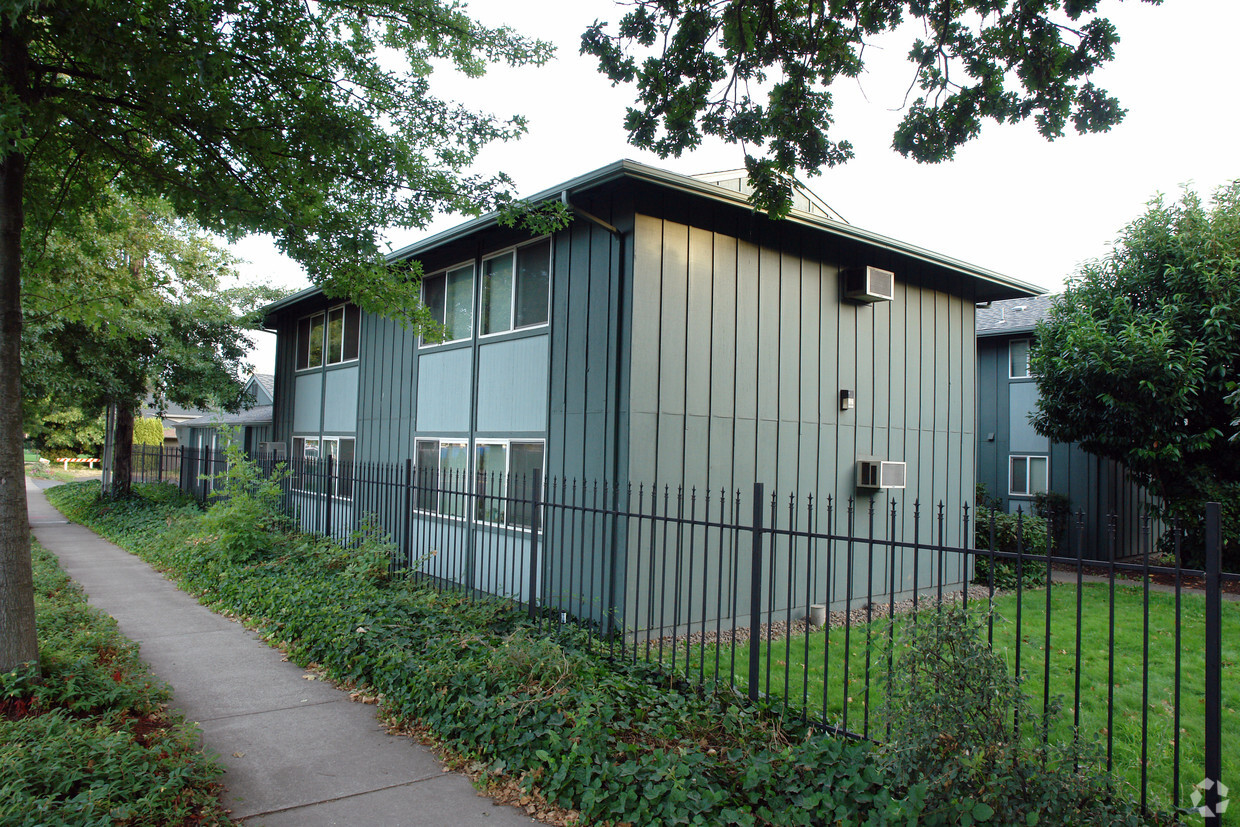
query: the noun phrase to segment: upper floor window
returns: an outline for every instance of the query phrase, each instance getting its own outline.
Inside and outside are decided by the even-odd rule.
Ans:
[[[358,359],[360,335],[360,309],[351,304],[343,304],[299,320],[297,336],[297,370],[322,367],[324,363],[335,364]]]
[[[1009,342],[1009,378],[1030,378],[1029,361],[1030,339],[1018,339]]]
[[[473,300],[473,264],[468,264],[423,278],[422,285],[422,301],[429,310],[433,319],[444,327],[444,337],[437,341],[422,341],[423,346],[457,341],[469,338],[472,334]]]
[[[480,334],[486,335],[546,324],[548,320],[550,259],[550,238],[542,240],[484,260],[482,272]]]

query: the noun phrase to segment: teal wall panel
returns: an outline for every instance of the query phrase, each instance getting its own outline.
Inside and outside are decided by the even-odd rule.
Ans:
[[[324,375],[323,429],[324,433],[355,433],[357,426],[359,369],[354,367],[327,370]]]
[[[418,360],[416,423],[419,432],[468,432],[470,428],[470,405],[471,399],[472,351],[469,347],[421,353]]]
[[[548,365],[548,338],[545,334],[522,338],[482,344],[478,352],[478,397],[477,430],[481,432],[544,432],[547,427]]]
[[[1031,453],[1046,454],[1050,448],[1048,440],[1037,433],[1030,422],[1029,417],[1035,411],[1038,396],[1036,383],[1026,382],[1011,382],[1009,394],[1009,440],[1011,453]]]
[[[710,413],[711,397],[710,387],[714,349],[712,340],[713,326],[713,234],[697,228],[689,228],[686,313],[685,372],[685,414],[700,417],[708,417]],[[700,450],[704,456],[706,448],[704,442]]]
[[[321,431],[323,396],[323,375],[319,372],[297,375],[294,385],[294,412],[292,422],[292,430],[296,433],[317,434]]]

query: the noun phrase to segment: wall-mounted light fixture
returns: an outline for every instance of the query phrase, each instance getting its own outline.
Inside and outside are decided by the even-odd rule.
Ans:
[[[855,391],[843,389],[840,392],[840,410],[843,411],[850,410],[855,408]]]

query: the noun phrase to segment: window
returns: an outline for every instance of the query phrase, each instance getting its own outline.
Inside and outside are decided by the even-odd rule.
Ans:
[[[466,483],[466,474],[468,470],[468,442],[463,440],[448,440],[431,439],[416,441],[416,459],[418,474],[417,507],[421,511],[434,512],[455,517],[464,517],[468,512],[468,487]]]
[[[351,304],[345,304],[299,320],[297,336],[297,369],[302,370],[322,367],[324,363],[333,364],[356,360],[359,352],[360,309]]]
[[[1022,456],[1012,455],[1010,459],[1010,481],[1009,494],[1020,496],[1031,496],[1048,491],[1048,458],[1044,456]]]
[[[298,437],[293,437],[292,486],[296,489],[321,493],[329,488],[333,496],[350,499],[353,493],[355,439],[350,437]],[[325,459],[332,457],[331,470],[331,480],[327,479],[328,467]]]
[[[324,451],[325,455],[331,458],[332,478],[331,483],[333,496],[348,499],[352,499],[353,489],[355,446],[355,439],[342,437],[338,438],[327,437],[323,439]]]
[[[1030,340],[1026,339],[1012,340],[1009,344],[1009,378],[1029,378],[1029,360]]]
[[[543,466],[544,445],[541,441],[479,441],[475,447],[475,481],[477,494],[476,517],[479,521],[501,525],[527,527],[531,526],[531,510],[536,486],[541,484],[539,473]]]
[[[429,310],[433,319],[444,327],[444,338],[438,341],[423,341],[422,346],[441,344],[469,338],[472,334],[473,282],[473,265],[469,264],[423,279],[423,302]]]
[[[469,443],[464,440],[442,439],[419,439],[416,444],[418,476],[417,505],[418,510],[463,518],[472,514],[477,521],[499,525],[528,527],[531,522],[531,506],[536,486],[541,484],[540,476],[544,461],[543,441],[495,440],[480,440],[474,445],[473,487],[469,485]]]
[[[480,330],[481,336],[545,324],[548,320],[550,256],[550,239],[543,240],[485,260],[483,264]]]

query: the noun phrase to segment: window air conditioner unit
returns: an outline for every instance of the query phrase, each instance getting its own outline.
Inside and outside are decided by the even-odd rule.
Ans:
[[[858,460],[857,467],[857,487],[867,489],[902,489],[906,487],[906,463],[875,460]]]
[[[842,274],[845,298],[868,303],[882,301],[892,301],[894,297],[894,272],[870,266],[845,269]]]
[[[286,455],[286,447],[284,441],[270,441],[268,442],[260,442],[258,446],[259,454],[274,454],[281,458]]]

